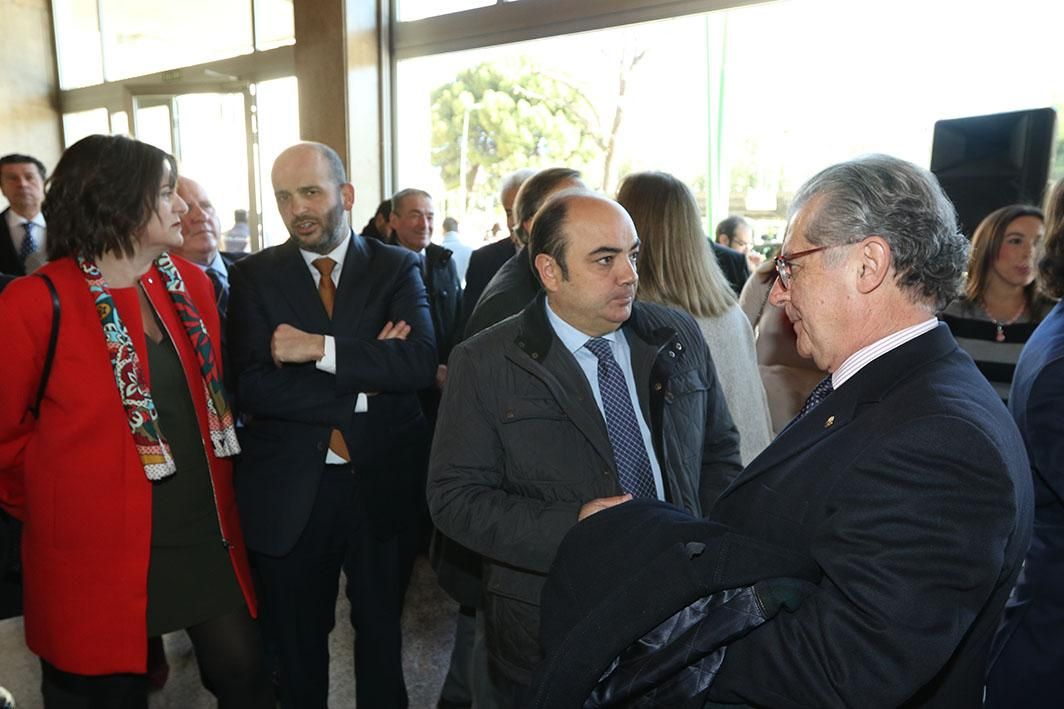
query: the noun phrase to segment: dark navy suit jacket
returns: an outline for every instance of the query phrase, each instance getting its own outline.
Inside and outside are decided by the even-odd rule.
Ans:
[[[708,516],[740,533],[804,554],[811,571],[823,573],[818,588],[795,613],[781,615],[731,644],[709,696],[714,701],[778,707],[979,707],[991,640],[1028,545],[1033,508],[1030,474],[1020,435],[996,393],[957,344],[943,324],[870,362],[803,418],[784,431],[723,493]]]
[[[0,274],[5,274],[15,276],[19,276],[26,275],[22,264],[19,259],[10,235],[10,230],[7,223],[7,215],[11,208],[0,211]]]
[[[355,235],[351,240],[338,285],[332,320],[328,318],[313,279],[294,239],[247,257],[230,269],[229,344],[241,412],[250,418],[241,431],[242,454],[236,472],[236,492],[248,548],[280,557],[293,547],[308,520],[323,469],[331,429],[340,428],[352,455],[352,463],[371,502],[367,511],[376,536],[385,539],[411,523],[420,491],[404,465],[410,440],[423,440],[426,425],[415,392],[434,383],[437,360],[434,332],[416,254]],[[311,333],[331,334],[336,339],[336,375],[316,369],[314,363],[274,365],[270,352],[271,335],[281,322]],[[404,320],[413,328],[406,340],[376,338],[386,322]],[[371,393],[367,413],[354,413],[359,392]]]
[[[750,274],[749,267],[745,255],[738,251],[714,242],[710,241],[713,252],[720,267],[736,295],[738,296]]]
[[[465,319],[469,318],[486,286],[506,261],[512,257],[516,251],[512,240],[507,237],[477,249],[472,252],[466,274],[466,281],[464,291],[462,312]],[[459,334],[464,329],[460,327]]]
[[[1064,305],[1058,303],[1030,337],[1018,361],[1009,400],[1009,408],[1018,426],[1029,456],[1035,495],[1035,516],[1032,543],[1015,593],[1006,610],[1005,620],[997,636],[988,680],[987,707],[1058,707],[1064,696],[1064,521]]]

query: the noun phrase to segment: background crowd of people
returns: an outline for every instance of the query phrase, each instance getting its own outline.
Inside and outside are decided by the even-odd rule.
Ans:
[[[41,658],[43,699],[47,707],[145,707],[150,685],[166,680],[159,636],[187,630],[205,686],[223,707],[328,706],[328,640],[342,570],[351,602],[358,704],[369,707],[406,707],[399,622],[415,556],[428,549],[441,586],[460,604],[451,663],[437,706],[509,707],[546,697],[560,680],[540,642],[541,598],[556,559],[590,565],[593,546],[564,548],[574,526],[647,524],[645,539],[702,543],[722,525],[746,546],[701,591],[703,597],[785,575],[810,584],[802,602],[669,671],[702,681],[657,680],[633,692],[650,699],[665,685],[701,700],[768,706],[978,706],[1037,706],[1055,705],[1059,652],[1064,414],[1064,181],[1051,190],[1045,208],[1016,204],[995,210],[964,240],[952,206],[930,172],[894,158],[871,156],[828,167],[798,190],[780,252],[767,260],[751,248],[751,225],[729,216],[709,239],[691,189],[666,172],[630,173],[614,197],[592,193],[569,167],[517,171],[499,186],[509,236],[470,252],[456,240],[458,221],[448,215],[437,242],[432,195],[410,186],[385,199],[358,235],[349,224],[355,192],[338,153],[321,143],[299,143],[280,153],[271,172],[275,201],[291,239],[252,255],[226,252],[207,177],[180,175],[174,157],[135,139],[94,135],[68,147],[49,178],[41,161],[21,153],[0,158],[0,189],[10,204],[0,217],[0,316],[8,334],[5,385],[0,391],[0,493],[5,615],[24,613],[27,646]],[[706,603],[689,599],[633,623],[615,618],[632,642],[667,621],[697,633]],[[611,583],[650,596],[669,580],[618,571]]]

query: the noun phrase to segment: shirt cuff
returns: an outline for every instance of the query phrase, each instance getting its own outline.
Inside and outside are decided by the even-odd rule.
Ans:
[[[324,354],[322,358],[315,363],[316,368],[334,375],[336,374],[336,352],[335,337],[324,334]],[[364,413],[368,412],[368,397],[366,393],[359,392],[357,395],[354,413]]]
[[[336,374],[336,352],[335,337],[328,335],[324,335],[324,354],[321,359],[315,363],[316,368],[334,375]]]

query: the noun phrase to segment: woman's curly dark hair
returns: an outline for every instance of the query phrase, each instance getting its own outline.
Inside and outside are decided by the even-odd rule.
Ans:
[[[176,184],[177,172],[174,158],[154,146],[122,136],[91,135],[70,146],[64,153],[50,178],[42,211],[48,225],[48,259],[53,260],[67,256],[97,258],[107,252],[128,257],[133,256],[139,232],[155,214],[160,182],[166,163],[170,169],[169,180],[171,188]]]
[[[1060,179],[1052,190],[1046,202],[1045,211],[1046,215],[1044,249],[1043,255],[1039,262],[1039,287],[1045,295],[1055,300],[1064,298],[1064,179]]]

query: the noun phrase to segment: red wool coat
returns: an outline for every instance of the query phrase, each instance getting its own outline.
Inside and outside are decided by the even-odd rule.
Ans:
[[[37,421],[28,412],[41,378],[52,319],[51,299],[43,279],[28,276],[9,285],[0,296],[0,322],[4,335],[4,372],[0,381],[0,505],[24,522],[22,547],[26,641],[31,650],[63,671],[90,674],[145,672],[147,583],[151,533],[152,493],[133,442],[92,297],[75,261],[65,257],[42,268],[54,281],[61,301],[61,325],[54,362]],[[231,461],[215,456],[210,442],[205,395],[198,362],[158,271],[153,267],[140,281],[175,344],[185,371],[209,463],[221,527],[237,577],[251,611],[255,612],[254,593],[233,490]],[[208,331],[217,365],[221,366],[219,320],[210,283],[197,266],[173,256]],[[142,367],[147,371],[147,353],[135,288],[115,290],[115,304],[132,339]]]

